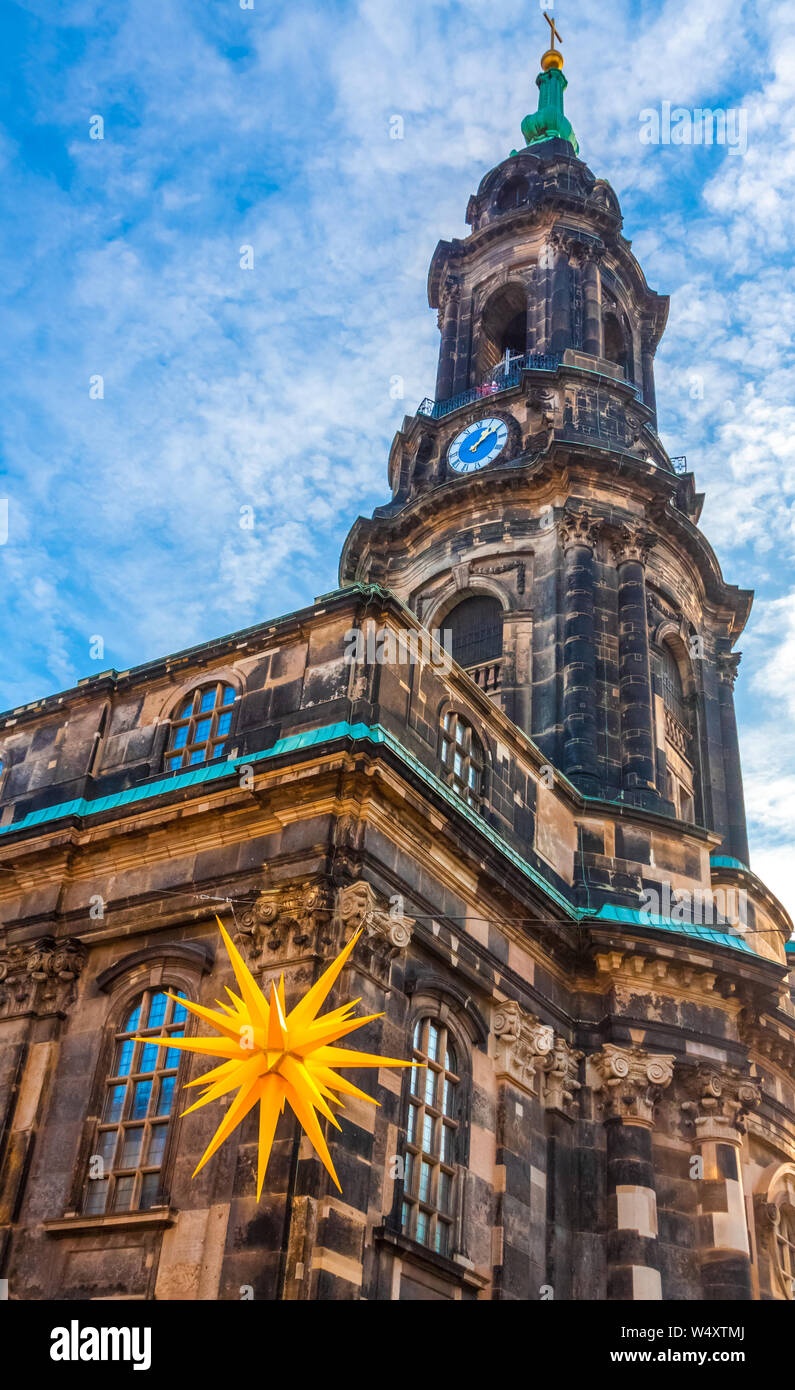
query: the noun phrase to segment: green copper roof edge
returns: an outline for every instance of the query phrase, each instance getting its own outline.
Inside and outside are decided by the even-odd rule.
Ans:
[[[745,940],[742,936],[737,936],[691,922],[684,922],[635,909],[604,903],[597,913],[593,915],[593,920],[614,921],[655,930],[662,930],[729,947],[762,959]]]
[[[236,768],[340,738],[364,739],[387,746],[482,834],[576,923],[586,920],[611,920],[668,931],[727,946],[757,956],[744,940],[689,923],[682,923],[632,909],[605,904],[596,912],[578,909],[452,791],[444,782],[428,769],[383,726],[341,721],[277,739],[271,748],[201,767],[93,800],[78,798],[30,813],[20,821],[0,827],[0,835],[30,828],[71,815],[93,815],[192,786],[225,778]]]
[[[0,835],[32,828],[66,817],[95,815],[197,785],[223,779],[238,767],[344,737],[363,739],[386,745],[442,796],[454,809],[468,820],[576,922],[579,916],[577,909],[494,830],[485,822],[381,725],[352,724],[343,720],[335,724],[312,729],[277,740],[271,748],[187,771],[93,800],[78,798],[30,813],[21,820],[0,827]]]
[[[739,869],[747,873],[751,872],[748,866],[738,859],[734,857],[714,853],[710,855],[710,862],[713,867],[721,867]]]

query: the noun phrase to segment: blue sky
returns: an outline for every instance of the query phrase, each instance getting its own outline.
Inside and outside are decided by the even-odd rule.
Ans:
[[[534,79],[547,28],[531,0],[345,0],[277,5],[271,0],[134,0],[112,6],[80,0],[6,0],[0,22],[5,60],[0,131],[4,207],[0,252],[5,294],[1,493],[9,502],[9,538],[1,548],[0,708],[13,707],[110,667],[122,668],[296,608],[335,586],[339,548],[354,517],[387,500],[386,461],[392,433],[433,387],[438,334],[424,291],[428,264],[438,237],[465,236],[465,204],[484,173],[520,142],[520,120],[535,104]],[[795,219],[795,9],[787,3],[560,1],[554,8],[566,55],[567,108],[587,164],[616,188],[632,244],[652,287],[672,298],[657,370],[661,434],[671,454],[685,453],[707,498],[702,521],[729,581],[757,591],[737,693],[754,867],[790,907],[791,808],[795,802],[795,416],[793,226]],[[641,144],[638,113],[664,102],[745,110],[748,151]],[[240,528],[241,507],[253,507],[254,529]],[[254,248],[254,269],[239,266],[243,245]],[[404,139],[389,139],[394,115],[403,118]],[[89,382],[104,379],[104,399],[90,399]],[[95,115],[104,121],[104,140],[89,138]],[[404,399],[389,394],[394,377],[403,378]],[[92,660],[91,639],[99,635],[105,654]]]

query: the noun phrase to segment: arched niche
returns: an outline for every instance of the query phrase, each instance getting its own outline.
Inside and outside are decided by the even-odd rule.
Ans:
[[[517,281],[510,281],[494,292],[484,304],[480,317],[480,331],[476,362],[476,382],[481,382],[492,374],[507,352],[523,355],[527,350],[527,292],[525,286]]]

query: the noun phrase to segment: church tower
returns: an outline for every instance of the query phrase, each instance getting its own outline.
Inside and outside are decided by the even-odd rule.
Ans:
[[[740,655],[732,650],[749,614],[752,594],[725,583],[713,551],[697,526],[702,500],[684,458],[670,459],[658,435],[653,363],[668,312],[668,299],[651,290],[625,236],[617,194],[580,159],[578,142],[564,113],[566,78],[554,43],[541,60],[538,109],[521,123],[525,144],[488,173],[466,207],[467,237],[438,243],[428,277],[429,304],[437,310],[441,340],[435,393],[396,434],[388,465],[393,500],[354,525],[343,550],[340,581],[373,580],[396,592],[426,627],[446,632],[455,659],[585,796],[642,807],[719,832],[723,854],[747,863],[748,851],[732,690]]]

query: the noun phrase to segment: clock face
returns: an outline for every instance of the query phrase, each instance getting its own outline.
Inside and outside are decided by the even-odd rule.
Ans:
[[[480,469],[497,457],[506,444],[508,432],[505,421],[495,418],[484,418],[468,426],[457,435],[450,445],[448,459],[451,467],[457,472],[466,473]]]

